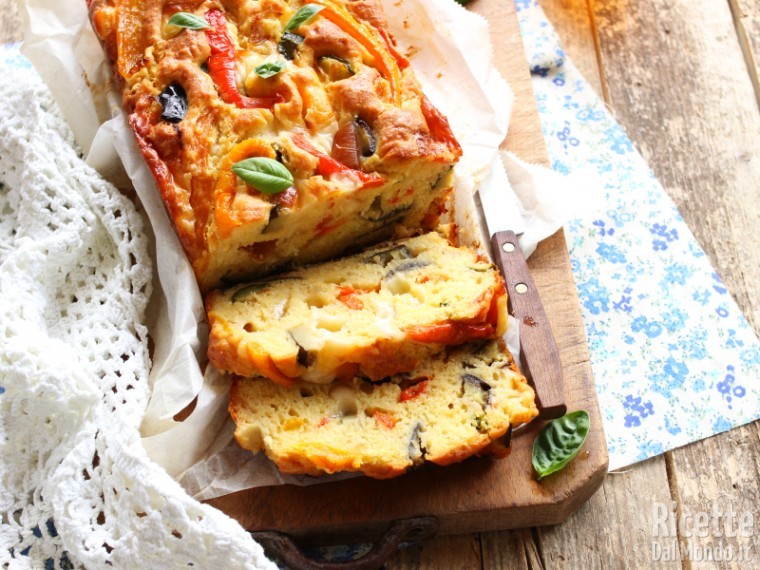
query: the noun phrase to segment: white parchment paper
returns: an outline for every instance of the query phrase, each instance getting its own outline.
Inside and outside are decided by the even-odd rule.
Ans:
[[[155,237],[156,274],[149,327],[155,346],[151,376],[152,394],[142,425],[143,443],[149,455],[198,499],[207,499],[251,487],[286,483],[307,484],[345,477],[336,476],[317,478],[283,475],[261,454],[253,455],[239,448],[232,438],[234,427],[227,413],[228,381],[210,365],[204,371],[207,331],[202,301],[190,266],[167,217],[152,176],[138,150],[123,113],[118,95],[109,90],[109,73],[101,49],[88,23],[84,0],[28,0],[21,5],[27,27],[23,50],[51,89],[88,160],[105,176],[125,188],[125,172],[136,190]],[[472,195],[491,168],[502,168],[497,149],[506,135],[513,98],[510,88],[492,65],[487,21],[450,0],[383,0],[390,26],[402,49],[406,50],[430,100],[446,114],[465,152],[455,171],[455,217],[462,241],[484,249],[489,240],[479,222]],[[533,205],[524,211],[550,211],[550,218],[526,219],[531,246],[560,228],[567,216],[560,211],[538,207],[563,185],[555,174],[540,169],[542,192],[536,192],[525,182],[529,166],[516,162],[524,200]],[[182,421],[175,420],[176,415],[192,404],[192,412]],[[506,184],[504,174],[491,178]]]

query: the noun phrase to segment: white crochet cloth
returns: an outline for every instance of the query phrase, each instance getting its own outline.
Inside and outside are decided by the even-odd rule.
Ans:
[[[148,341],[143,319],[150,291],[151,265],[142,221],[133,204],[80,160],[70,132],[34,71],[5,68],[0,86],[0,373],[0,568],[21,568],[275,568],[244,529],[221,512],[190,499],[179,485],[145,455],[138,430],[148,399]]]

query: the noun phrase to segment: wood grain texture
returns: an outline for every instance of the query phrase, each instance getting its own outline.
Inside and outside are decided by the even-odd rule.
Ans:
[[[611,105],[630,136],[674,201],[699,242],[741,306],[756,332],[760,329],[760,265],[756,258],[760,247],[760,126],[760,114],[728,3],[712,0],[650,0],[646,2],[608,1],[596,2],[596,17]]]
[[[603,96],[606,88],[602,80],[603,75],[599,52],[594,31],[593,10],[589,10],[589,4],[587,0],[542,0],[540,4],[548,19],[557,31],[561,39],[563,49],[597,94]]]
[[[2,0],[0,3],[0,8],[2,16],[0,16],[0,43],[7,43],[21,41],[23,34],[22,23],[16,0]]]
[[[448,569],[481,570],[482,566],[480,540],[477,534],[462,535],[438,538],[400,550],[396,556],[383,567],[387,570],[443,570]]]
[[[728,0],[736,28],[738,39],[742,48],[749,75],[754,87],[757,100],[760,105],[760,3],[755,0]]]
[[[491,246],[496,264],[505,279],[510,314],[520,322],[520,366],[523,373],[534,386],[540,419],[548,420],[562,417],[567,411],[564,393],[563,370],[550,322],[544,310],[538,290],[534,282],[516,236],[512,231],[496,232],[492,237]],[[533,378],[540,379],[538,383],[533,382]]]
[[[722,542],[724,548],[731,548],[735,554],[732,561],[691,561],[691,568],[719,568],[760,567],[760,487],[759,481],[760,467],[760,423],[756,422],[668,453],[668,466],[673,485],[678,491],[678,511],[685,523],[678,528],[683,550],[687,551],[687,544],[692,543],[695,553],[704,548],[714,549]],[[700,511],[719,520],[720,536],[715,536],[711,529],[707,537],[694,536],[694,518]],[[752,531],[748,537],[738,533],[740,517],[749,514],[753,517]],[[754,564],[741,566],[736,559],[736,554],[741,547],[754,554]],[[729,510],[737,516],[731,524],[728,520]],[[735,532],[726,532],[729,528]]]

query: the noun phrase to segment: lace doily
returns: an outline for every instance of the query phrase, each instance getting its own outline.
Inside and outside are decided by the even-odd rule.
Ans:
[[[150,461],[140,443],[139,426],[148,398],[148,340],[143,321],[150,292],[151,266],[142,220],[132,203],[79,159],[72,135],[34,71],[5,68],[0,95],[0,568],[19,568],[275,568],[242,527],[223,513],[191,499],[160,467]]]

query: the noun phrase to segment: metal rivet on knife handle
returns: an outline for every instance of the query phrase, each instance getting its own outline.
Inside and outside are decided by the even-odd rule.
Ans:
[[[541,303],[538,292],[515,234],[511,230],[493,233],[492,246],[496,262],[504,277],[507,288],[510,313],[521,323],[520,330],[521,359],[522,371],[531,382],[535,390],[541,419],[551,419],[565,415],[566,409],[563,387],[563,373],[558,351],[550,324]],[[512,245],[513,251],[507,252],[507,245]]]
[[[515,251],[515,244],[511,242],[505,242],[502,246],[502,250],[507,253],[511,253]]]

